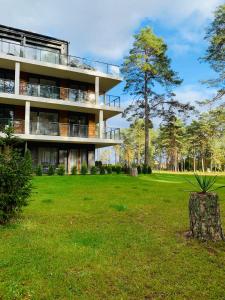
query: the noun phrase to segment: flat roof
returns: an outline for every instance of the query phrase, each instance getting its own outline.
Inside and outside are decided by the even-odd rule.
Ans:
[[[59,39],[51,36],[40,34],[35,32],[22,29],[17,28],[4,25],[0,24],[0,29],[2,28],[10,31],[14,31],[18,33],[25,33],[23,34],[37,37],[44,39],[52,40],[61,42],[69,44],[69,42],[65,40]]]

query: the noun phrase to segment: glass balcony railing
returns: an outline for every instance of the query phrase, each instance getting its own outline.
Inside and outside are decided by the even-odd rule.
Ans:
[[[29,84],[21,84],[20,87],[20,94],[29,96],[40,97],[49,98],[53,99],[68,100],[73,102],[77,102],[86,103],[86,102],[94,104],[96,103],[95,98],[95,93],[93,92],[84,91],[79,89],[63,88],[64,87],[51,86],[47,85],[33,84],[27,83]]]
[[[74,56],[69,55],[65,55],[43,48],[31,46],[23,46],[19,44],[11,42],[6,41],[2,39],[0,41],[0,52],[9,55],[13,56],[17,56],[28,59],[36,60],[44,62],[63,65],[68,66],[75,68],[79,68],[84,70],[99,71],[103,73],[111,75],[115,77],[120,77],[120,71],[119,66],[107,63]]]
[[[106,128],[104,133],[104,137],[105,139],[120,140],[120,128]]]
[[[31,121],[30,126],[30,134],[34,135],[38,135],[61,136],[71,137],[92,138],[99,138],[99,127],[97,126],[82,125],[78,124],[71,123],[49,122],[37,122]],[[118,128],[108,128],[104,131],[103,136],[103,138],[106,139],[115,140],[119,140],[120,138],[120,129]]]
[[[95,132],[93,135],[93,128],[95,131],[95,127],[90,127],[92,126],[69,123],[49,122],[31,122],[30,125],[30,134],[37,135],[44,135],[57,136],[78,137],[84,137],[88,138],[91,134],[91,137],[96,137],[99,135]]]
[[[12,126],[14,128],[14,132],[18,134],[23,134],[24,132],[24,120],[19,120],[21,119],[14,120],[11,118],[0,118],[0,132],[1,132],[8,126]]]
[[[78,89],[74,89],[54,86],[35,84],[27,83],[29,84],[21,84],[20,87],[20,94],[29,96],[49,98],[53,99],[66,100],[74,102],[85,103],[96,104],[95,92],[86,91]],[[113,107],[120,107],[120,96],[107,95],[104,97],[105,96],[100,96],[100,102],[105,105]]]
[[[6,93],[13,94],[15,89],[15,84],[14,80],[6,79],[4,79],[0,78],[0,93]]]

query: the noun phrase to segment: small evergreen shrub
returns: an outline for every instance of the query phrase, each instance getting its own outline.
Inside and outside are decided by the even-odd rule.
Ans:
[[[148,174],[152,174],[152,170],[150,166],[148,166],[147,171]]]
[[[138,174],[141,174],[142,173],[142,169],[140,165],[139,164],[137,168]]]
[[[71,169],[71,175],[77,175],[77,166],[73,166]]]
[[[112,172],[115,173],[116,171],[116,166],[114,165],[112,165]]]
[[[41,165],[38,165],[35,170],[36,177],[37,176],[42,176],[43,174],[43,170]]]
[[[50,165],[48,169],[48,175],[51,176],[55,174],[55,170],[54,166]]]
[[[96,167],[100,168],[102,165],[102,161],[96,161],[95,164]]]
[[[92,166],[90,170],[91,175],[96,175],[98,170],[96,166]]]
[[[116,166],[115,170],[117,174],[121,174],[122,168],[120,165],[116,165]]]
[[[108,165],[107,168],[107,172],[108,174],[112,174],[112,166]]]
[[[103,166],[101,166],[100,169],[100,175],[105,175],[106,171],[105,167]]]
[[[65,169],[64,165],[59,165],[58,170],[57,168],[57,173],[60,177],[61,176],[65,175]]]
[[[88,171],[87,164],[85,163],[83,163],[81,167],[81,175],[86,175]]]
[[[145,163],[142,168],[142,172],[143,174],[147,174],[148,172],[148,167]]]
[[[32,179],[32,167],[31,156],[28,150],[24,156],[18,151],[14,149],[10,149],[0,154],[0,224],[5,224],[9,222],[17,213],[21,212],[23,206],[27,206],[29,202],[29,198],[31,194],[32,188],[31,177]]]

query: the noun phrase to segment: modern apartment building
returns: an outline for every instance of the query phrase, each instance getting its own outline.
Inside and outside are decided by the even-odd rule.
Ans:
[[[121,82],[118,66],[69,55],[69,42],[27,31],[0,25],[0,131],[9,124],[13,125],[15,134],[23,139],[25,148],[31,150],[33,164],[46,166],[64,164],[68,173],[75,164],[79,168],[84,161],[91,167],[95,162],[95,149],[97,148],[115,145],[121,143],[119,128],[107,128],[106,120],[121,113],[119,96],[108,95],[109,90]]]

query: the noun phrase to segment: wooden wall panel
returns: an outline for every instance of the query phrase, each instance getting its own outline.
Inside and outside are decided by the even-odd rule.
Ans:
[[[59,126],[60,136],[68,136],[68,112],[66,111],[59,111]]]
[[[95,116],[94,114],[90,114],[89,116],[88,125],[88,137],[96,137],[96,129]]]

